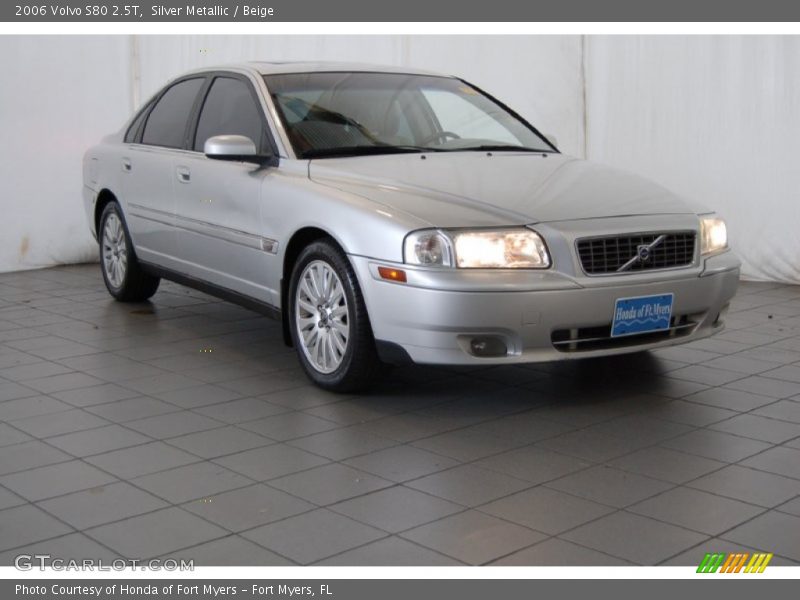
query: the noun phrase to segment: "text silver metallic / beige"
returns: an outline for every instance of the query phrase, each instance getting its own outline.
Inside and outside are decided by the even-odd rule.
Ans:
[[[300,363],[314,382],[330,390],[351,391],[368,386],[388,363],[482,365],[572,359],[640,351],[696,340],[722,330],[728,304],[737,289],[740,263],[728,247],[724,221],[708,209],[691,204],[644,178],[559,153],[536,129],[503,104],[463,80],[414,70],[358,65],[307,63],[249,63],[190,72],[165,86],[122,129],[88,150],[84,158],[84,202],[90,226],[99,242],[103,275],[110,293],[120,300],[141,301],[155,293],[160,278],[172,279],[282,318],[286,342],[297,346]]]

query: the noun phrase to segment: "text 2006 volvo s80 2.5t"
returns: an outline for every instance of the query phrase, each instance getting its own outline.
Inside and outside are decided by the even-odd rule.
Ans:
[[[143,301],[154,294],[162,277],[265,311],[282,319],[285,341],[295,346],[304,371],[321,387],[340,391],[362,389],[389,363],[488,365],[592,357],[644,350],[695,340],[719,331],[738,282],[740,262],[728,248],[725,222],[714,213],[690,204],[657,185],[627,173],[565,155],[514,111],[465,80],[408,69],[322,63],[252,63],[193,71],[167,84],[120,130],[89,150],[84,157],[84,200],[92,230],[98,239],[103,277],[110,293],[120,301]]]

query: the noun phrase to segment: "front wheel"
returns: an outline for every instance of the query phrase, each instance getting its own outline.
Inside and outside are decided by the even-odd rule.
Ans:
[[[291,277],[288,315],[292,337],[302,366],[311,380],[322,388],[338,392],[354,392],[368,387],[386,369],[378,357],[366,307],[352,267],[343,252],[330,241],[322,240],[313,243],[304,249],[299,256]]]

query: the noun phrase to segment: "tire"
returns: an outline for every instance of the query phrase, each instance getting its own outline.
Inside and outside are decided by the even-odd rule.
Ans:
[[[138,262],[122,212],[117,202],[113,201],[105,206],[100,218],[98,235],[101,270],[107,290],[117,300],[123,302],[143,302],[154,295],[160,283],[160,278],[146,273]]]
[[[355,392],[364,390],[387,370],[387,366],[379,360],[367,311],[353,268],[341,249],[329,240],[321,240],[312,243],[301,252],[295,264],[290,281],[287,317],[291,334],[301,365],[312,382],[324,389],[336,392]]]

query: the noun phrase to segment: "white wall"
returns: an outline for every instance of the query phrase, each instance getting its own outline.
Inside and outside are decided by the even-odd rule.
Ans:
[[[587,157],[638,172],[657,181],[679,193],[711,206],[727,219],[732,244],[743,261],[743,277],[800,283],[800,95],[800,37],[720,36],[611,36],[588,38],[587,57]]]
[[[96,251],[88,232],[81,203],[82,176],[81,163],[84,150],[105,134],[118,129],[131,110],[128,71],[129,38],[122,36],[5,36],[0,36],[0,161],[0,272],[94,259]]]

